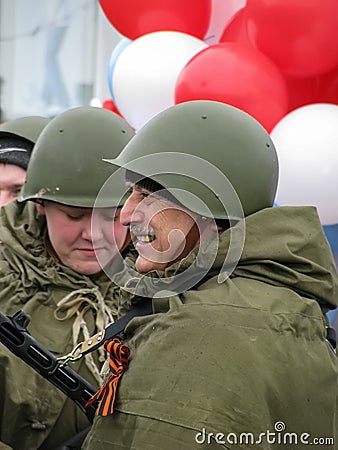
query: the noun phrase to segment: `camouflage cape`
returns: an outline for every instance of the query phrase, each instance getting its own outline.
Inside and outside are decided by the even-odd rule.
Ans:
[[[117,286],[103,273],[91,277],[79,274],[69,268],[57,263],[46,252],[44,243],[45,229],[45,219],[37,215],[35,205],[30,202],[23,204],[15,201],[1,208],[0,223],[0,310],[8,315],[22,309],[32,316],[28,329],[33,336],[51,351],[57,354],[66,354],[74,347],[73,339],[83,340],[83,324],[90,334],[94,333],[100,319],[102,327],[117,314],[117,300],[120,294]],[[29,450],[38,449],[51,450],[90,424],[83,413],[63,394],[1,345],[0,350],[0,439],[15,449]],[[95,386],[101,383],[94,374],[99,371],[102,364],[97,359],[89,361],[82,361],[71,366]],[[59,320],[54,316],[57,308]],[[62,305],[56,308],[60,300]]]
[[[338,360],[326,337],[327,320],[323,312],[338,305],[338,280],[333,258],[315,209],[311,207],[282,207],[263,210],[246,218],[246,241],[240,261],[231,276],[221,284],[216,279],[229,245],[229,231],[225,231],[221,236],[217,257],[210,273],[199,287],[177,295],[153,299],[154,315],[133,319],[126,328],[127,338],[124,342],[131,350],[128,370],[123,375],[118,388],[114,414],[105,417],[97,416],[83,448],[87,450],[136,450],[247,449],[281,449],[308,448],[300,442],[301,435],[310,442],[315,438],[334,438],[336,443],[321,448],[338,448],[338,417],[337,410],[338,388]],[[185,260],[168,268],[162,276],[174,275],[189,265],[195,256],[194,250]],[[268,442],[266,432],[275,433],[275,444],[271,434]],[[294,433],[291,443],[285,433]],[[239,441],[242,432],[244,441]]]

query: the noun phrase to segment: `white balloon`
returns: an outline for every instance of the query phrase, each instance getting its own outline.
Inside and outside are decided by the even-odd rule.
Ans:
[[[291,112],[278,123],[271,132],[271,137],[276,147],[279,160],[279,180],[275,202],[279,205],[312,205],[317,207],[322,225],[330,225],[338,223],[338,105],[320,103],[306,105]]]
[[[185,65],[194,55],[208,46],[200,39],[184,33],[171,31],[158,31],[141,36],[128,45],[120,54],[115,64],[112,83],[115,102],[118,109],[128,122],[137,131],[149,120],[157,114],[167,108],[174,105],[175,86],[178,76]]]

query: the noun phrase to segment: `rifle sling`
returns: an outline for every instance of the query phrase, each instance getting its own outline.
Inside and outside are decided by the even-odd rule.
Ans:
[[[133,318],[143,316],[149,315],[153,313],[152,304],[152,299],[148,298],[144,298],[136,304],[134,308],[125,315],[115,322],[110,324],[105,328],[103,332],[98,333],[82,343],[80,351],[82,356],[99,348],[104,342],[108,341],[117,336],[123,333],[127,325]]]

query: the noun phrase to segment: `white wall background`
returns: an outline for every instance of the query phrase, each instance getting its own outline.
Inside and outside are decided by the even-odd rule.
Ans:
[[[89,104],[93,97],[103,101],[110,97],[107,79],[108,63],[114,47],[122,38],[106,19],[97,0],[0,0],[0,76],[3,81],[0,100],[3,120],[35,114],[52,116],[69,107]]]

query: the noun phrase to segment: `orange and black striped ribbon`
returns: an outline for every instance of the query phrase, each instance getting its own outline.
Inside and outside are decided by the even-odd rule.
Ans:
[[[106,381],[101,387],[91,398],[87,403],[85,407],[89,406],[95,402],[99,402],[96,415],[105,416],[113,414],[117,388],[119,379],[126,370],[127,369],[130,352],[129,348],[121,342],[118,338],[114,338],[114,339],[105,343],[104,345],[110,356],[109,367],[110,373]]]

